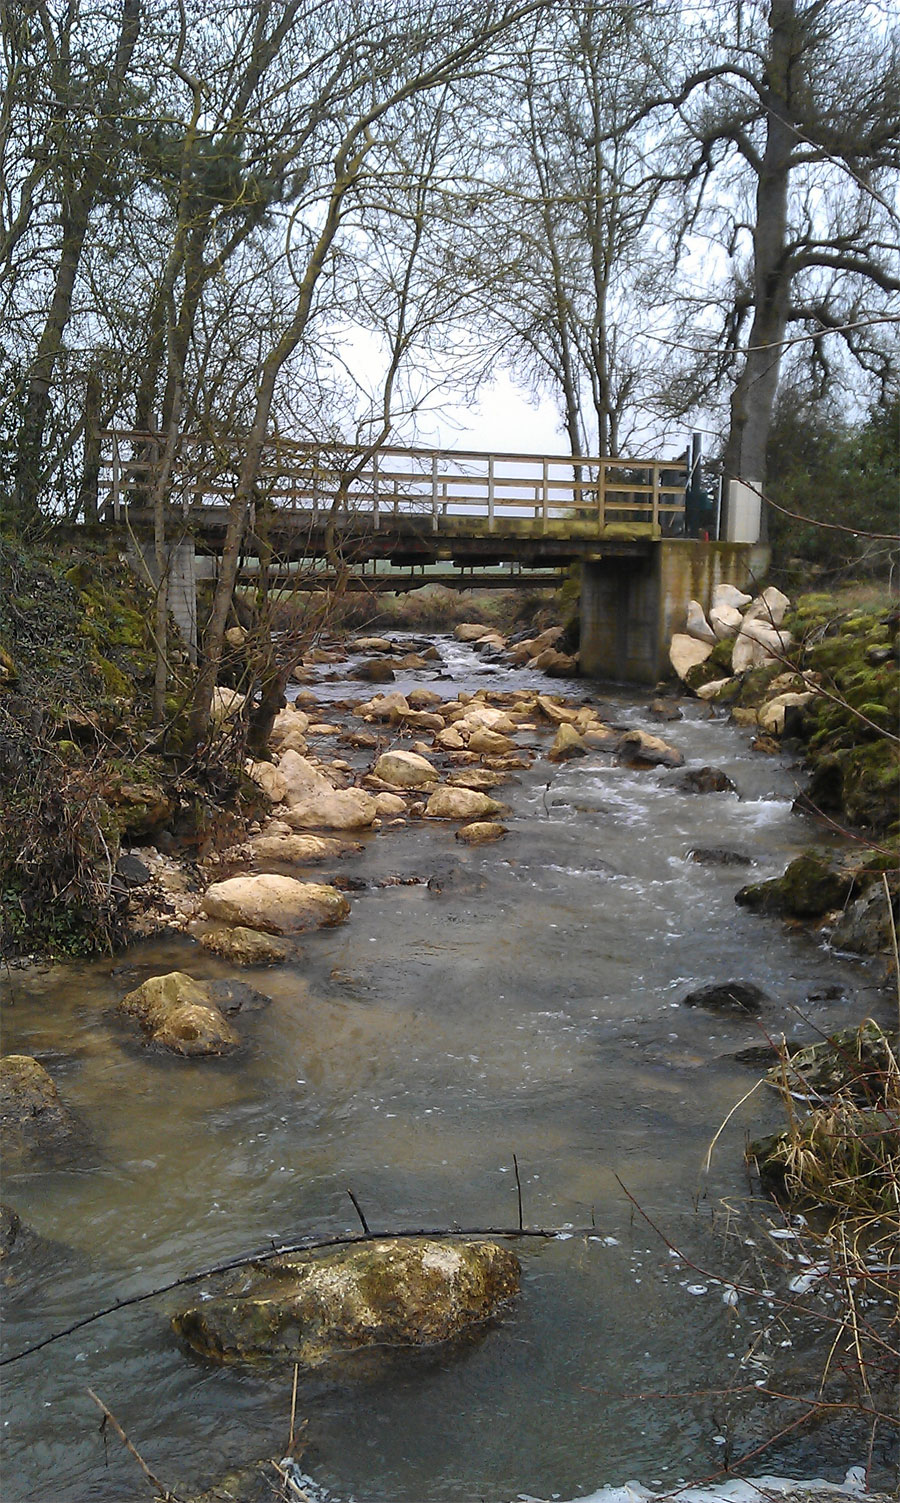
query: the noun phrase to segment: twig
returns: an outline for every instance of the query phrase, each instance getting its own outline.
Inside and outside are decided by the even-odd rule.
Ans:
[[[518,1210],[518,1229],[520,1233],[523,1231],[523,1205],[522,1190],[516,1153],[513,1153],[513,1160],[517,1190]]]
[[[896,925],[894,919],[892,898],[886,872],[881,874],[887,903],[894,962],[894,971],[898,994],[898,1025],[900,1025],[900,952],[898,952],[898,939]]]
[[[164,1503],[179,1503],[177,1496],[161,1482],[151,1470],[130,1440],[113,1414],[92,1389],[88,1388],[87,1393],[101,1411],[104,1417],[101,1423],[101,1431],[109,1422],[127,1450],[133,1456],[147,1480]]]
[[[364,1232],[367,1236],[371,1235],[370,1229],[365,1216],[353,1190],[348,1188],[347,1193],[352,1202],[361,1223]]]

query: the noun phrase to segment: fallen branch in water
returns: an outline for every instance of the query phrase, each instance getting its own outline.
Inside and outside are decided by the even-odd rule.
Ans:
[[[104,1416],[100,1426],[101,1433],[105,1432],[107,1424],[111,1425],[127,1450],[133,1456],[147,1480],[163,1503],[181,1503],[176,1495],[156,1477],[127,1436],[124,1430],[113,1414],[93,1390],[88,1387],[87,1392]]]
[[[187,1287],[212,1277],[236,1270],[244,1266],[299,1252],[362,1244],[381,1239],[410,1239],[418,1237],[457,1238],[488,1236],[507,1238],[533,1238],[551,1240],[563,1236],[567,1238],[577,1235],[596,1236],[596,1227],[572,1228],[525,1228],[521,1226],[514,1228],[481,1227],[475,1228],[454,1227],[389,1230],[323,1238],[311,1235],[289,1243],[277,1244],[273,1241],[265,1248],[243,1254],[137,1294],[125,1297],[14,1353],[0,1359],[0,1367],[10,1365],[116,1312],[150,1300],[181,1287]]]

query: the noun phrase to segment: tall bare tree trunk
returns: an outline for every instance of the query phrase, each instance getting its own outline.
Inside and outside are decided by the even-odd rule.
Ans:
[[[766,451],[777,389],[789,304],[791,273],[787,249],[788,192],[793,150],[797,140],[790,113],[791,72],[797,53],[798,25],[795,0],[773,0],[769,19],[770,31],[766,70],[766,143],[757,183],[755,223],[753,237],[754,267],[754,311],[746,357],[732,394],[730,429],[724,459],[724,476],[764,486],[766,476]]]
[[[36,514],[41,478],[41,457],[54,377],[71,311],[74,288],[91,212],[103,174],[107,171],[110,150],[114,140],[121,92],[139,34],[141,0],[124,0],[114,69],[100,103],[98,128],[89,144],[79,186],[70,185],[62,210],[62,243],[50,306],[27,378],[23,416],[17,447],[16,472],[16,505],[19,518],[26,522]]]

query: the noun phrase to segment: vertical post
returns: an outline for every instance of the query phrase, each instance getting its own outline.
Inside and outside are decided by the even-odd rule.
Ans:
[[[605,530],[606,522],[606,461],[601,459],[599,463],[598,494],[598,530]]]
[[[372,466],[372,494],[373,516],[373,526],[374,530],[379,530],[379,485],[378,462],[378,453],[376,452],[373,457]]]
[[[114,430],[113,435],[112,476],[112,493],[114,521],[118,524],[121,520],[120,492],[121,482],[121,461],[118,442],[118,435]]]
[[[660,467],[657,462],[652,468],[652,514],[651,519],[655,534],[659,529],[660,482]]]
[[[493,454],[488,458],[488,528],[489,532],[493,532],[495,527],[494,506],[495,502],[495,462]]]
[[[549,501],[549,459],[544,457],[542,463],[542,530],[546,534],[548,523]]]
[[[431,481],[432,495],[432,530],[436,532],[439,527],[439,499],[438,458],[436,452],[432,457]]]

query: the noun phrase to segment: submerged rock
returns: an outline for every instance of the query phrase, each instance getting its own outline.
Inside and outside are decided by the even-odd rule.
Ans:
[[[450,787],[445,785],[437,789],[430,797],[425,809],[425,815],[430,818],[472,820],[502,812],[504,806],[486,794],[472,789],[460,787]]]
[[[287,1255],[244,1268],[224,1294],[204,1300],[174,1316],[173,1327],[196,1353],[218,1362],[288,1361],[312,1370],[334,1358],[367,1348],[422,1348],[451,1341],[495,1318],[518,1292],[521,1268],[516,1254],[490,1241],[454,1242],[419,1237],[381,1239],[324,1253]]]
[[[45,1068],[31,1056],[11,1054],[0,1057],[0,1137],[5,1155],[53,1149],[66,1141],[79,1127],[76,1117],[60,1099],[55,1083]]]
[[[289,941],[240,925],[233,927],[219,924],[210,926],[197,936],[200,944],[212,953],[240,966],[265,966],[284,963],[297,954],[295,946]]]
[[[713,983],[690,992],[681,999],[683,1005],[719,1012],[745,1014],[757,1014],[770,999],[762,989],[752,982],[730,981],[725,983]]]
[[[721,769],[706,766],[685,770],[671,785],[686,794],[701,794],[727,792],[737,792],[736,786],[731,778]]]
[[[349,902],[329,884],[307,883],[285,876],[263,875],[234,877],[212,885],[203,897],[203,912],[210,918],[279,935],[291,934],[314,928],[338,924],[349,914]]]
[[[725,848],[717,847],[694,847],[688,853],[689,859],[698,864],[725,866],[749,866],[753,864],[751,858],[742,853]]]
[[[225,1054],[238,1047],[240,1040],[211,996],[208,988],[183,972],[173,972],[162,976],[151,977],[122,1000],[118,1010],[127,1016],[136,1018],[149,1041],[183,1057],[193,1057]]]
[[[493,842],[504,838],[508,832],[507,828],[499,822],[485,821],[476,821],[462,827],[456,831],[456,839],[466,844],[475,845]]]

